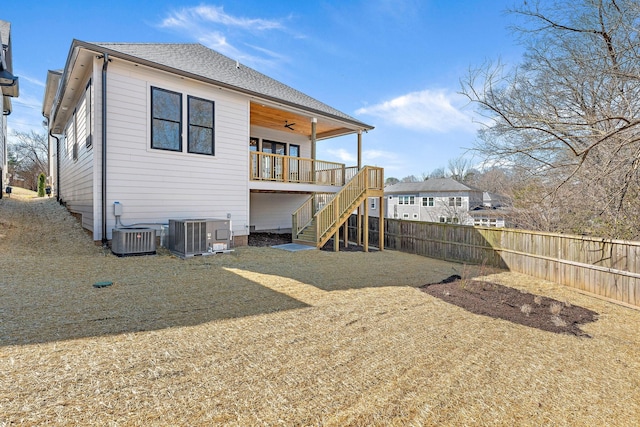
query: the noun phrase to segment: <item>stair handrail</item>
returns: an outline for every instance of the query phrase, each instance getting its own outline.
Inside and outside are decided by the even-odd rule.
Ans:
[[[331,194],[316,193],[308,198],[292,215],[292,231],[296,237],[315,220],[315,236],[319,244],[329,236],[335,227],[336,222],[357,207],[357,202],[361,200],[368,190],[383,190],[383,168],[368,166],[364,166],[354,175],[350,177],[348,181],[339,192]],[[321,207],[321,202],[325,204]]]
[[[315,214],[317,231],[316,235],[318,240],[318,244],[322,244],[327,235],[331,235],[330,231],[334,231],[336,223],[346,214],[352,212],[356,207],[356,203],[366,194],[368,190],[383,190],[383,184],[382,180],[383,174],[383,169],[379,167],[364,166],[340,191],[336,193],[335,197],[320,210]]]

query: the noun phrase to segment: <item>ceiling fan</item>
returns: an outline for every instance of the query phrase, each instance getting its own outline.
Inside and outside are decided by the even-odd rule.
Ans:
[[[285,121],[284,127],[289,129],[293,131],[295,131],[296,130],[292,127],[295,126],[295,123],[288,123],[288,121]]]

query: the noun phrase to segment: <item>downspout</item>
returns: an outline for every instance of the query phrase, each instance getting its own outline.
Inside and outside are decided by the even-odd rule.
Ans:
[[[60,180],[60,138],[54,135],[51,130],[50,125],[50,119],[43,111],[43,117],[45,117],[47,121],[47,129],[49,129],[48,136],[56,140],[56,177],[55,184],[56,200],[59,204],[61,200],[60,195],[60,184],[59,186]],[[50,160],[50,155],[48,152],[48,156]]]
[[[61,199],[60,184],[61,179],[60,176],[60,139],[49,131],[49,136],[56,140],[56,179],[55,186],[56,196],[56,200],[60,203]]]
[[[103,246],[107,246],[107,206],[107,158],[106,160],[107,150],[106,144],[107,140],[107,129],[106,125],[107,111],[107,69],[109,61],[108,53],[104,53],[103,57],[102,76],[102,98],[101,96],[102,106],[101,120],[102,132],[101,131],[102,139],[102,170],[101,188],[102,196],[102,242]]]

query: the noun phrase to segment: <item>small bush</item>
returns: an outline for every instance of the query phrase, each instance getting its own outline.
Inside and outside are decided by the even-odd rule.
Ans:
[[[44,173],[40,173],[38,177],[38,188],[37,193],[38,197],[44,197],[45,193],[45,191],[46,177]]]

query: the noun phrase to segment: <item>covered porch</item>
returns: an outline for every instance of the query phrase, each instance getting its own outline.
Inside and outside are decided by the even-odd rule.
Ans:
[[[293,241],[320,247],[333,236],[336,250],[339,246],[338,241],[342,236],[345,247],[349,245],[346,232],[339,233],[350,213],[358,214],[358,228],[363,230],[368,218],[367,197],[377,197],[381,206],[384,202],[383,193],[383,169],[366,167],[362,163],[362,138],[364,133],[374,128],[335,110],[322,111],[323,105],[318,105],[318,109],[302,110],[279,104],[272,104],[258,100],[250,102],[249,186],[252,196],[264,212],[274,211],[276,202],[284,209],[286,202],[277,200],[284,198],[284,193],[295,194],[307,193],[307,199],[289,212]],[[355,134],[355,156],[358,163],[354,166],[317,159],[317,141]],[[358,244],[363,244],[368,252],[368,238],[359,230]],[[263,196],[272,191],[273,196]],[[268,199],[273,199],[273,204],[269,203]],[[257,204],[252,201],[252,207]]]

